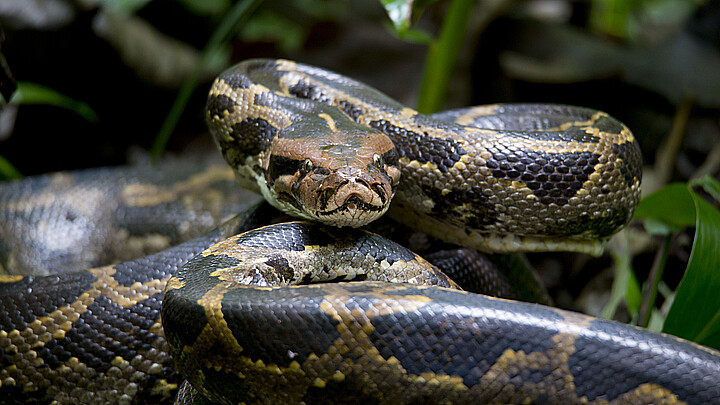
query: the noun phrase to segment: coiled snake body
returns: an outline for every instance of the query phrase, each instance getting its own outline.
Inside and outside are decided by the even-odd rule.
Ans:
[[[603,112],[574,107],[543,105],[490,106],[439,115],[440,120],[418,114],[369,87],[331,72],[286,61],[257,61],[241,63],[218,77],[208,99],[208,123],[227,162],[238,171],[238,179],[248,188],[259,190],[271,204],[302,217],[340,226],[366,224],[388,209],[393,191],[393,217],[447,241],[488,251],[501,252],[525,250],[568,250],[599,253],[602,242],[628,221],[637,202],[640,185],[640,153],[629,129]],[[361,200],[362,210],[348,210],[345,200],[350,188]],[[348,181],[331,196],[328,191],[341,181]],[[369,214],[356,220],[357,211]],[[494,129],[485,129],[461,124],[474,124]]]
[[[236,232],[258,226],[250,213],[200,238],[144,259],[63,276],[36,278],[5,277],[0,286],[3,330],[0,334],[0,393],[11,399],[86,403],[159,401],[172,395],[180,372],[189,380],[179,389],[178,402],[195,403],[720,403],[720,353],[676,338],[544,306],[495,299],[456,290],[456,283],[412,252],[379,236],[347,227],[363,226],[385,213],[441,239],[487,251],[570,250],[598,253],[602,243],[631,218],[640,190],[640,155],[630,130],[604,113],[575,107],[536,105],[498,105],[422,116],[359,83],[327,71],[286,61],[252,60],[229,69],[215,81],[208,100],[208,126],[241,184],[261,192],[271,204],[297,216],[325,223],[291,222],[263,227],[220,241]],[[313,284],[322,281],[363,280],[362,282]]]

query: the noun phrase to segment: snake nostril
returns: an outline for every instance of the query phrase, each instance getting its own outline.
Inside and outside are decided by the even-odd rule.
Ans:
[[[355,194],[351,194],[346,200],[344,205],[351,209],[361,206],[363,202],[361,198],[357,195]]]
[[[371,188],[371,186],[367,180],[361,178],[357,178],[359,179],[356,179],[356,183],[358,183],[368,188]]]

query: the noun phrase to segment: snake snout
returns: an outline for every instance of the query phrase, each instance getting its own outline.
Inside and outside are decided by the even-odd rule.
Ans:
[[[336,204],[341,205],[352,204],[359,207],[364,204],[373,206],[382,205],[385,198],[385,193],[379,181],[368,174],[352,171],[344,172],[341,171],[331,176],[323,183],[329,183],[328,187],[334,189],[334,195]],[[382,195],[377,194],[379,189]]]
[[[339,170],[329,175],[317,189],[317,217],[328,219],[327,223],[340,226],[361,226],[367,224],[381,215],[387,210],[391,196],[392,187],[386,180],[383,185],[383,179],[361,170],[349,168],[344,170]]]
[[[358,194],[353,193],[348,197],[343,205],[348,207],[348,209],[355,209],[358,207],[360,207],[363,202],[361,198]]]

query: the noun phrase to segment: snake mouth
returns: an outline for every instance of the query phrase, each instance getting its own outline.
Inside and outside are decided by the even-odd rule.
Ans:
[[[362,201],[360,197],[353,195],[347,199],[345,203],[338,207],[330,210],[315,211],[315,215],[321,222],[340,227],[346,226],[355,227],[363,226],[375,220],[384,214],[387,210],[389,205],[376,205]]]
[[[364,226],[378,218],[386,212],[394,192],[392,183],[380,173],[376,173],[366,170],[360,170],[353,168],[343,168],[332,173],[321,179],[317,179],[313,182],[304,183],[307,187],[298,187],[296,195],[303,205],[305,212],[316,220],[329,225],[341,227],[345,226],[354,227]]]
[[[316,171],[303,176],[298,181],[292,176],[281,176],[274,181],[272,191],[267,199],[278,208],[292,215],[338,227],[361,227],[377,219],[387,211],[394,193],[395,182],[389,175],[353,168],[344,168],[329,174],[324,171]]]
[[[359,180],[355,181],[342,181],[339,186],[325,188],[319,191],[316,201],[318,203],[313,211],[317,219],[321,222],[335,226],[345,226],[358,227],[363,226],[375,220],[385,213],[389,206],[389,199],[385,190],[380,184]]]

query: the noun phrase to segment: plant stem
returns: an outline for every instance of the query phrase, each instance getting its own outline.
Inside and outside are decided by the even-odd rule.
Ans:
[[[475,2],[474,0],[453,0],[450,4],[438,37],[429,47],[418,102],[418,111],[425,114],[437,111],[441,108],[454,67],[464,39],[467,23]]]
[[[672,234],[668,234],[664,238],[663,246],[657,252],[647,281],[644,287],[643,298],[638,317],[638,325],[646,328],[649,322],[650,316],[657,297],[658,285],[662,279],[669,252],[671,242],[672,238]]]
[[[164,150],[166,145],[180,118],[190,97],[197,86],[201,73],[206,67],[211,56],[227,39],[234,32],[236,27],[247,19],[252,12],[263,2],[261,0],[238,1],[230,10],[213,33],[203,49],[200,59],[189,77],[180,89],[176,98],[151,148],[151,156],[155,162]]]

